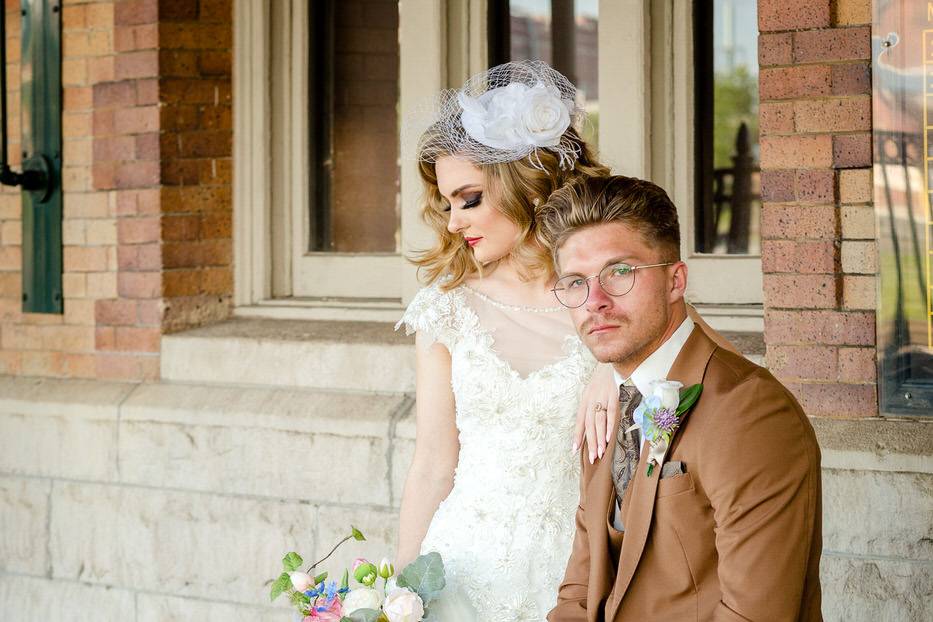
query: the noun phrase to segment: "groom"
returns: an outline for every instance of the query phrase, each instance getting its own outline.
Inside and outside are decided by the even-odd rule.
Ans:
[[[615,422],[607,455],[593,466],[584,460],[573,550],[550,622],[589,621],[821,621],[819,571],[821,536],[820,452],[811,425],[790,393],[768,372],[740,356],[721,349],[687,316],[684,299],[688,269],[679,256],[680,241],[676,209],[661,187],[637,179],[615,176],[577,180],[553,194],[538,214],[541,234],[553,253],[559,277],[554,294],[570,309],[577,331],[598,361],[612,363],[620,387],[622,420]],[[682,382],[684,389],[700,383],[703,391],[694,406],[676,419],[669,447],[645,425],[645,408],[653,406],[654,380]],[[679,396],[668,389],[665,405]]]

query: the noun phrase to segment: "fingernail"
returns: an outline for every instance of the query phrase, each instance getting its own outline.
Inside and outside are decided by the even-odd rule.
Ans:
[[[604,451],[602,447],[601,446],[598,452],[598,457],[600,460],[603,456]]]
[[[591,452],[589,455],[589,460],[591,465],[594,464],[595,460],[595,457],[593,453]]]

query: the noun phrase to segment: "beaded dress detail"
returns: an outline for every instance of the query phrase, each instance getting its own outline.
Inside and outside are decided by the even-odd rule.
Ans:
[[[423,552],[438,551],[443,557],[447,574],[447,588],[432,606],[431,619],[446,622],[492,622],[543,621],[554,604],[571,549],[579,490],[579,458],[570,451],[577,404],[596,362],[576,335],[564,308],[532,309],[501,304],[464,285],[445,292],[436,284],[420,290],[401,319],[409,334],[417,331],[446,347],[451,355],[451,374],[460,444],[459,460],[452,490],[436,511],[421,547]]]

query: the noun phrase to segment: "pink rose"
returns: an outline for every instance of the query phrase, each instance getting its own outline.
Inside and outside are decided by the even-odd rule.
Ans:
[[[358,558],[354,560],[352,567],[352,571],[355,572],[360,565],[365,564],[369,564],[370,562],[364,558]]]
[[[318,600],[316,604],[312,609],[309,615],[304,617],[302,622],[340,622],[343,616],[342,605],[340,599],[335,597],[328,602],[322,599]]]

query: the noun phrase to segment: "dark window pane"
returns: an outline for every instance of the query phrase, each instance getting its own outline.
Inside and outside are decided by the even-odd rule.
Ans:
[[[397,110],[399,78],[398,0],[324,0],[311,3],[311,24],[309,102],[311,121],[311,186],[312,190],[310,250],[338,252],[396,252],[399,221],[398,194],[399,184]]]
[[[695,47],[697,208],[696,252],[722,254],[760,254],[760,190],[758,116],[757,0],[713,0],[695,3]]]

